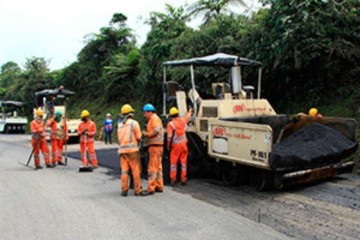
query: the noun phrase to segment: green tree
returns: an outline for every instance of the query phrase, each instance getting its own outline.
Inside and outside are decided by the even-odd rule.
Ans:
[[[215,19],[218,15],[226,13],[233,13],[230,9],[231,6],[240,6],[244,7],[246,6],[243,0],[198,0],[198,1],[192,4],[188,7],[189,15],[192,16],[197,17],[203,14],[204,18],[204,23],[206,23],[213,19]]]
[[[0,81],[0,87],[2,87],[5,89],[7,89],[14,85],[17,81],[21,73],[21,70],[17,63],[11,61],[6,63],[1,66]]]
[[[282,102],[283,107],[289,101],[310,106],[321,102],[329,104],[337,97],[344,98],[353,92],[354,85],[358,85],[356,78],[359,73],[359,60],[360,28],[359,1],[355,0],[344,1],[340,4],[333,0],[326,1],[310,0],[269,0],[261,2],[272,5],[263,23],[263,27],[259,28],[262,34],[261,38],[257,40],[262,52],[261,57],[265,65],[265,86],[273,93],[283,92],[283,94],[273,94],[274,98]],[[303,99],[308,99],[307,103],[303,103]]]
[[[35,103],[34,92],[42,90],[48,88],[54,87],[54,83],[49,76],[48,62],[43,58],[35,57],[31,57],[26,60],[25,66],[25,70],[21,76],[15,90],[19,92],[21,100],[27,103],[27,110],[30,114],[33,107],[34,107]]]
[[[134,49],[136,42],[131,29],[126,26],[126,16],[120,13],[115,13],[110,23],[110,26],[101,28],[99,34],[94,34],[88,35],[88,40],[85,47],[80,52],[78,55],[78,65],[73,65],[72,68],[76,67],[78,71],[78,76],[74,76],[80,86],[86,86],[87,91],[78,91],[83,96],[89,96],[88,91],[92,92],[92,97],[99,97],[104,95],[104,89],[103,76],[106,66],[111,66],[115,55],[122,53],[126,55]],[[65,82],[71,81],[63,79]]]
[[[141,55],[139,79],[138,85],[140,85],[143,92],[152,92],[151,96],[146,95],[148,101],[155,103],[160,103],[161,89],[162,69],[161,65],[163,61],[168,60],[171,55],[172,50],[176,45],[176,40],[187,28],[186,23],[189,19],[189,17],[186,13],[183,6],[176,8],[166,4],[166,13],[152,12],[148,21],[147,22],[151,27],[151,29],[144,44],[141,48]]]
[[[139,62],[140,54],[138,49],[134,48],[132,51],[127,54],[120,53],[112,56],[109,66],[104,66],[104,73],[102,77],[102,82],[105,84],[104,91],[106,95],[105,101],[109,102],[122,99],[127,99],[131,98],[135,96],[141,95],[141,92],[137,85],[138,84],[134,84],[136,78],[138,74],[138,66]]]

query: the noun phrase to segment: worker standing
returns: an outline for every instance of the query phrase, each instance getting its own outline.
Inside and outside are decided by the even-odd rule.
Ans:
[[[62,156],[64,144],[68,141],[68,130],[67,126],[66,119],[63,117],[61,112],[57,111],[54,116],[48,120],[47,124],[50,128],[51,130],[50,135],[52,151],[52,163],[55,167],[56,164],[61,165],[65,165],[62,161]]]
[[[164,138],[164,132],[162,122],[161,120],[155,112],[155,107],[151,104],[146,104],[143,108],[144,116],[147,121],[147,127],[146,131],[143,131],[143,136],[149,138],[147,139],[149,156],[148,171],[148,189],[147,187],[148,194],[153,194],[156,192],[163,192],[163,184],[162,165],[162,161]]]
[[[90,118],[90,114],[88,110],[83,110],[81,113],[81,122],[78,127],[77,130],[79,137],[81,156],[82,163],[84,167],[88,167],[88,163],[86,151],[87,148],[89,152],[90,162],[93,168],[97,168],[98,167],[98,163],[95,149],[94,144],[94,139],[97,129],[96,130],[96,125]]]
[[[170,175],[171,185],[175,186],[177,178],[177,168],[178,162],[180,159],[181,169],[181,185],[186,185],[187,179],[187,163],[188,151],[186,133],[187,123],[189,122],[191,115],[193,111],[191,107],[188,112],[184,118],[179,118],[179,111],[176,107],[172,107],[169,111],[169,113],[171,120],[167,125],[167,147],[170,152]]]
[[[106,113],[106,118],[104,120],[104,131],[105,135],[104,140],[105,144],[109,144],[108,143],[112,144],[112,137],[113,125],[114,121],[112,120],[111,115],[109,112],[107,115]]]
[[[30,126],[30,128],[32,136],[31,144],[33,148],[35,167],[35,169],[42,169],[42,167],[40,163],[40,158],[39,153],[41,149],[42,154],[43,154],[46,165],[46,167],[51,168],[54,166],[50,163],[49,151],[46,140],[45,135],[45,124],[43,120],[43,116],[44,114],[42,110],[38,108],[35,112],[35,119],[31,121]]]
[[[144,195],[142,191],[141,176],[141,165],[139,149],[139,142],[141,138],[141,132],[139,124],[134,118],[133,120],[134,110],[130,104],[126,104],[122,106],[120,111],[124,119],[119,125],[117,132],[119,144],[119,149],[118,151],[120,160],[121,172],[121,195],[125,197],[128,193],[129,185],[129,171],[131,170],[133,178],[134,184],[134,191],[136,196]]]

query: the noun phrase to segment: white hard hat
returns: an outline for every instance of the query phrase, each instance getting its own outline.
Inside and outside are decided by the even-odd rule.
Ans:
[[[111,117],[111,114],[109,113],[106,114],[107,117]]]

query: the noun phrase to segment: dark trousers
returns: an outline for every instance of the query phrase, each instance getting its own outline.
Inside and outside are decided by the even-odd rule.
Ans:
[[[104,141],[106,145],[109,141],[110,144],[112,144],[112,132],[106,132],[105,130],[104,135],[105,133],[104,140]]]

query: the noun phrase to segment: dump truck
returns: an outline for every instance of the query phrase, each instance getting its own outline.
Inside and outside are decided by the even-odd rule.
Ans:
[[[26,116],[19,116],[19,113],[21,113],[23,109],[23,107],[25,103],[23,102],[18,101],[14,101],[8,100],[10,101],[0,101],[0,106],[1,110],[0,117],[0,133],[20,133],[24,134],[28,123],[28,120]]]
[[[61,112],[64,117],[65,115],[68,129],[69,141],[77,142],[78,140],[77,128],[81,121],[80,119],[74,119],[68,118],[67,111],[67,104],[66,104],[68,96],[73,96],[75,93],[72,91],[63,88],[63,87],[52,89],[46,89],[39,91],[35,92],[36,108],[41,108],[44,112],[44,119],[47,119],[54,115],[57,112]],[[46,136],[47,140],[50,140],[50,128],[46,128],[46,132],[47,132]]]
[[[214,172],[223,179],[225,183],[230,185],[245,181],[258,190],[266,190],[270,188],[282,188],[289,185],[309,182],[352,171],[355,161],[350,158],[357,149],[358,143],[356,139],[357,123],[355,119],[349,118],[327,117],[311,117],[306,114],[278,114],[266,99],[261,98],[262,62],[223,53],[219,53],[209,56],[163,62],[163,105],[162,114],[166,119],[169,107],[177,106],[180,117],[185,115],[189,107],[193,107],[194,112],[187,131],[189,153],[188,160],[188,172],[193,176],[205,171]],[[217,72],[226,71],[230,75],[225,82],[212,81],[211,88],[212,96],[202,97],[198,90],[195,79],[196,67],[222,68]],[[169,79],[168,75],[175,71],[169,67],[183,67],[178,74],[170,74],[170,76],[184,76],[182,69],[189,69],[189,89],[185,89],[176,79]],[[255,73],[247,75],[252,77],[253,85],[243,85],[243,74],[245,70]]]

